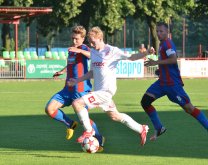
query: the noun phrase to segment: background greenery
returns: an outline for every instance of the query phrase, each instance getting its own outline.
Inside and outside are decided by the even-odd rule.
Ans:
[[[170,1],[162,0],[81,0],[62,0],[58,1],[54,0],[15,0],[17,1],[9,0],[0,0],[0,6],[19,6],[42,7],[52,7],[53,11],[51,14],[38,17],[29,20],[25,20],[25,25],[35,28],[31,35],[31,43],[28,45],[26,37],[26,30],[23,30],[25,27],[21,30],[20,39],[20,48],[34,46],[36,42],[35,40],[36,32],[40,35],[39,46],[44,47],[47,45],[50,47],[66,47],[69,45],[70,29],[73,25],[80,24],[84,26],[87,29],[92,26],[100,26],[106,33],[105,37],[108,42],[121,48],[125,46],[130,48],[137,49],[140,44],[144,42],[146,46],[152,46],[158,49],[159,42],[156,35],[156,22],[160,21],[164,21],[168,23],[174,40],[178,49],[182,51],[182,23],[184,18],[187,19],[184,32],[186,35],[186,56],[197,56],[198,48],[200,44],[203,46],[203,50],[205,50],[208,44],[207,39],[208,35],[207,30],[208,23],[207,21],[208,1],[204,0],[168,0]],[[2,33],[2,40],[1,44],[3,49],[9,50],[13,49],[12,34],[13,28],[8,24],[1,25]],[[126,22],[126,46],[124,43],[124,22]],[[152,33],[150,39],[149,37],[148,32]]]
[[[64,80],[37,80],[33,81],[15,80],[0,80],[0,98],[1,102],[0,115],[0,165],[31,165],[35,164],[40,165],[71,164],[78,165],[82,164],[101,165],[111,165],[115,164],[128,165],[141,164],[166,165],[168,164],[173,165],[177,164],[182,165],[204,165],[208,163],[208,149],[207,133],[201,125],[187,114],[178,106],[170,101],[165,97],[155,102],[154,105],[158,110],[161,120],[167,128],[167,132],[154,142],[147,141],[146,145],[142,148],[139,144],[139,136],[119,123],[112,122],[103,112],[98,109],[91,110],[90,115],[96,122],[102,134],[106,137],[105,150],[103,153],[97,153],[93,154],[83,153],[79,144],[75,143],[76,138],[81,134],[82,130],[81,125],[77,128],[74,136],[71,141],[65,141],[65,126],[47,117],[44,112],[44,106],[51,96],[62,88],[64,84]],[[139,103],[142,96],[149,85],[155,81],[154,79],[140,80],[137,79],[133,80],[118,80],[118,91],[114,98],[120,112],[125,112],[140,123],[145,123],[149,124],[150,128],[148,139],[153,132],[153,126],[142,109]],[[207,86],[208,79],[185,79],[185,88],[191,99],[193,104],[202,110],[208,116],[207,96],[208,90]],[[71,107],[62,109],[75,120],[76,118]]]

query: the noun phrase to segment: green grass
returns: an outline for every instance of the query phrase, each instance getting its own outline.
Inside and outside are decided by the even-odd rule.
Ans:
[[[199,123],[187,114],[183,112],[181,108],[164,97],[156,101],[154,104],[157,109],[163,124],[167,127],[168,131],[155,142],[148,141],[144,147],[140,147],[138,135],[121,124],[113,122],[103,112],[98,109],[91,110],[90,115],[96,122],[102,134],[106,137],[105,152],[101,153],[91,154],[83,153],[79,144],[75,142],[76,138],[81,134],[82,130],[81,125],[77,129],[74,136],[71,141],[65,140],[65,126],[51,119],[45,115],[44,110],[45,105],[52,95],[61,89],[64,84],[63,80],[53,81],[55,80],[19,81],[0,80],[0,165],[53,165],[57,164],[78,165],[86,164],[95,165],[140,165],[148,164],[159,165],[163,164],[200,165],[204,165],[208,164],[208,134]],[[150,131],[147,138],[153,133],[153,128],[149,119],[140,106],[140,100],[149,85],[156,80],[151,79],[149,80],[118,80],[118,89],[117,94],[113,97],[120,112],[125,112],[140,123],[147,123],[150,127]],[[185,88],[191,99],[193,104],[202,110],[208,117],[208,107],[207,103],[208,99],[208,79],[185,79]],[[70,106],[63,110],[72,117],[71,118],[76,119],[76,116]]]

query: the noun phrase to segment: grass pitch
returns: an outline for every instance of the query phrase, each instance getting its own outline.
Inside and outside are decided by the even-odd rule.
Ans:
[[[149,119],[140,106],[140,101],[143,94],[151,83],[156,80],[151,79],[146,80],[118,80],[118,89],[114,99],[120,112],[124,112],[128,114],[137,121],[142,124],[147,123],[150,127],[147,142],[145,146],[141,148],[138,135],[121,124],[113,122],[103,112],[98,109],[90,110],[90,117],[96,122],[101,133],[106,137],[105,150],[103,153],[88,154],[82,152],[80,145],[75,142],[76,138],[82,133],[82,128],[79,124],[74,136],[70,141],[65,140],[65,127],[63,124],[53,120],[46,116],[44,110],[45,105],[53,94],[62,89],[64,82],[63,80],[53,81],[55,80],[19,81],[0,80],[0,165],[31,165],[35,164],[40,165],[69,165],[67,164],[76,165],[132,165],[144,164],[161,165],[175,164],[186,165],[208,165],[208,133],[199,123],[186,113],[177,105],[171,102],[165,97],[157,100],[154,104],[158,112],[163,123],[167,128],[167,132],[154,142],[150,142],[149,138],[153,131],[153,127]],[[193,104],[204,112],[208,117],[208,107],[207,103],[208,99],[208,79],[185,79],[185,89],[189,95]],[[70,106],[63,109],[73,119],[78,119]]]

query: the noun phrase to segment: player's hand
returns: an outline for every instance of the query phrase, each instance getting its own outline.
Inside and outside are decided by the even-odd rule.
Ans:
[[[159,69],[156,69],[155,71],[155,75],[159,76],[160,72],[159,74]]]
[[[157,65],[157,61],[151,60],[153,59],[148,59],[148,61],[146,61],[145,60],[144,65],[148,67],[149,66],[153,66]]]
[[[68,82],[67,80],[67,85],[70,87],[75,85],[77,83],[77,79],[71,78],[71,80],[70,78]]]
[[[55,79],[59,78],[57,77],[63,74],[61,72],[57,72],[53,74],[53,78]]]
[[[68,50],[69,51],[77,53],[80,53],[81,49],[74,47],[69,47]]]

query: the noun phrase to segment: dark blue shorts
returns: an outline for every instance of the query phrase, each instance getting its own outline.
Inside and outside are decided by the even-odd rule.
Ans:
[[[51,97],[52,98],[48,101],[47,105],[53,100],[55,100],[63,104],[63,107],[68,106],[70,106],[74,100],[83,96],[90,92],[91,91],[79,92],[81,93],[77,92],[69,92],[68,90],[64,89],[60,91]]]
[[[149,93],[153,94],[156,98],[157,99],[163,96],[167,95],[167,96],[169,99],[171,101],[180,105],[180,106],[184,106],[185,104],[190,103],[190,99],[186,92],[184,91],[183,86],[179,84],[171,86],[161,86],[159,80],[158,80],[150,86],[147,90],[146,92]]]

